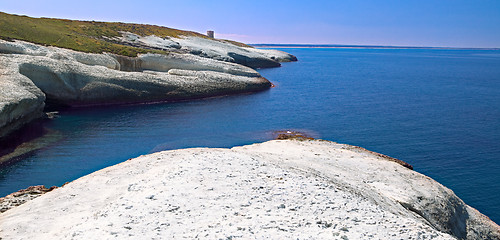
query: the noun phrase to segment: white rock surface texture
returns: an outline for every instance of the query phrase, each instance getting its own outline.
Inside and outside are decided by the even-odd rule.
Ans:
[[[41,116],[46,100],[61,104],[73,106],[134,103],[181,100],[264,90],[273,85],[253,69],[242,65],[189,54],[171,53],[163,55],[159,54],[143,54],[134,58],[108,54],[93,54],[53,47],[47,47],[21,41],[8,42],[0,39],[0,138],[10,133],[24,124]]]
[[[463,202],[450,190],[430,178],[362,148],[320,140],[275,140],[264,143],[226,149],[199,148],[168,151],[142,156],[90,174],[5,212],[0,215],[0,238],[5,239],[175,239],[179,238],[228,239],[500,239],[499,226]]]
[[[43,109],[45,105],[45,94],[27,77],[19,74],[17,64],[4,58],[0,53],[0,137],[4,136],[15,130],[34,119],[42,117]]]
[[[290,54],[276,50],[269,50],[243,47],[239,47],[233,44],[227,42],[210,39],[195,37],[182,37],[173,39],[180,44],[182,49],[187,49],[190,53],[219,60],[238,63],[247,66],[254,68],[263,68],[276,67],[280,66],[280,62],[298,61],[296,57]]]
[[[191,36],[180,36],[177,38],[172,37],[168,38],[163,38],[155,36],[142,36],[128,32],[122,32],[122,36],[111,39],[119,43],[125,44],[138,47],[162,50],[173,51],[179,50],[203,57],[229,62],[233,62],[254,68],[263,68],[276,67],[280,66],[280,62],[286,62],[297,61],[296,57],[288,53],[277,50],[260,49],[249,47],[244,47],[238,46],[228,41],[224,40]]]

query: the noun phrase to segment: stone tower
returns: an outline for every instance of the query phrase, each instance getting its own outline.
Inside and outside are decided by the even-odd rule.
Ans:
[[[207,36],[211,38],[214,38],[214,31],[210,30],[207,31]]]

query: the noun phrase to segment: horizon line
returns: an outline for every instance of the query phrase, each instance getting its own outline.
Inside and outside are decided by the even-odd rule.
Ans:
[[[272,43],[253,43],[251,44],[247,43],[247,45],[258,47],[272,47],[295,48],[370,48],[393,49],[438,49],[461,50],[500,50],[500,47],[445,47],[423,46],[409,46],[387,45],[373,45],[339,44],[302,44],[304,43],[296,44],[292,43],[288,44],[278,43],[280,44]]]

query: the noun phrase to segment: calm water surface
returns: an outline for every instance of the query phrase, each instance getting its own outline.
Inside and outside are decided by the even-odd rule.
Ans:
[[[162,150],[201,146],[216,147],[228,147],[264,141],[271,138],[269,132],[282,129],[303,129],[320,138],[360,146],[407,161],[418,171],[431,177],[450,188],[467,203],[499,223],[500,217],[500,51],[488,50],[366,49],[295,49],[284,49],[297,56],[300,62],[283,64],[281,68],[259,70],[261,74],[272,81],[277,87],[260,93],[216,98],[186,102],[69,110],[61,111],[60,118],[44,123],[50,134],[61,139],[47,147],[30,154],[17,163],[0,170],[0,196],[33,185],[60,185],[97,170],[137,156]]]

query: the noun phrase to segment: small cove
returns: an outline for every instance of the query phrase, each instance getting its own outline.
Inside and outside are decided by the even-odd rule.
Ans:
[[[260,69],[260,73],[277,86],[264,92],[182,102],[86,108],[61,109],[59,118],[43,122],[47,139],[57,139],[47,146],[23,156],[19,161],[0,170],[0,195],[4,195],[32,185],[60,185],[92,172],[137,156],[158,151],[191,147],[229,147],[270,140],[272,130],[295,129],[309,131],[315,137],[359,146],[403,160],[413,165],[415,170],[431,177],[450,188],[468,204],[476,208],[496,222],[500,222],[500,209],[497,202],[500,197],[500,108],[500,51],[490,50],[396,49],[361,49],[292,48],[283,50],[298,56],[299,62],[284,63],[282,68]]]

